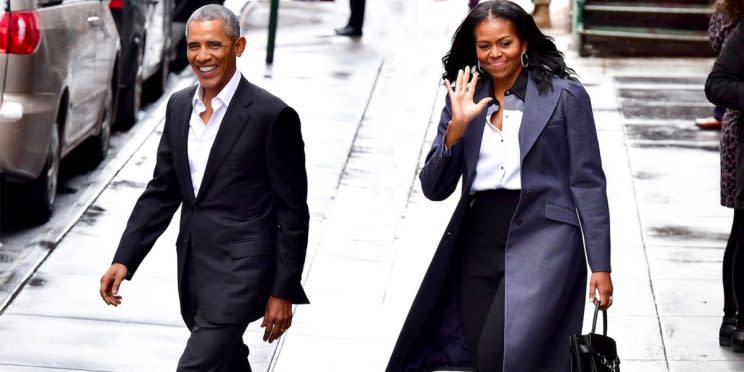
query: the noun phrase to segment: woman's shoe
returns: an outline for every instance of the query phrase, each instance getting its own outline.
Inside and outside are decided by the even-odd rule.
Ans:
[[[731,339],[732,343],[732,350],[737,353],[744,353],[744,327],[738,327],[734,332]]]
[[[732,337],[736,329],[736,315],[732,316],[724,316],[719,332],[719,346],[732,346]]]

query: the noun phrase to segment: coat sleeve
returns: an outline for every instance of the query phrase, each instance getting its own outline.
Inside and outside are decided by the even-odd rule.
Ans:
[[[707,79],[705,86],[705,92],[709,101],[717,105],[736,110],[744,110],[744,20],[742,20],[728,36],[714,65],[712,70]]]
[[[421,171],[419,176],[424,194],[428,199],[436,201],[444,200],[452,194],[456,188],[457,184],[462,172],[463,143],[462,138],[449,149],[445,149],[445,134],[448,124],[451,119],[451,114],[449,97],[446,97],[444,107],[439,122],[437,135],[434,140],[431,149],[426,158],[425,164]]]
[[[277,223],[276,252],[276,270],[271,291],[272,296],[283,298],[297,304],[309,303],[301,284],[301,278],[307,249],[309,225],[309,212],[307,204],[307,178],[305,164],[304,143],[302,138],[299,115],[292,108],[286,107],[280,113],[270,129],[266,156],[268,176],[271,190],[273,208]]]
[[[126,279],[130,280],[145,257],[149,252],[157,239],[167,228],[175,212],[182,202],[182,196],[176,179],[172,156],[172,149],[169,137],[169,115],[172,111],[172,104],[173,98],[171,98],[167,105],[164,129],[157,151],[156,163],[153,176],[143,193],[136,202],[114,257],[113,263],[120,263],[126,266],[128,270]]]
[[[570,188],[574,202],[578,210],[582,230],[584,235],[585,247],[589,265],[592,272],[611,272],[610,255],[610,227],[608,202],[606,192],[606,181],[602,166],[595,124],[589,96],[581,85],[577,84],[573,89],[566,90],[565,116],[570,163]]]

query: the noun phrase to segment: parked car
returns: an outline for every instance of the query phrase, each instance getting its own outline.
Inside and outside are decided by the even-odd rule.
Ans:
[[[118,67],[119,87],[117,102],[117,123],[121,128],[128,129],[136,122],[136,114],[140,109],[142,100],[153,100],[161,95],[168,78],[170,61],[173,53],[172,48],[172,17],[174,6],[174,0],[110,0],[109,6],[117,27],[121,40],[121,62]]]
[[[118,33],[106,3],[99,0],[60,1],[56,0],[0,0],[0,87],[0,175],[5,182],[25,184],[28,212],[44,220],[50,216],[55,199],[60,159],[76,148],[85,145],[90,157],[101,161],[108,152],[116,77],[115,68],[119,45]]]
[[[186,55],[186,44],[185,33],[186,23],[193,12],[204,5],[211,4],[216,4],[223,5],[224,0],[174,0],[175,4],[173,15],[173,25],[172,29],[173,39],[173,45],[175,45],[173,58],[171,62],[171,69],[180,71],[189,64]]]

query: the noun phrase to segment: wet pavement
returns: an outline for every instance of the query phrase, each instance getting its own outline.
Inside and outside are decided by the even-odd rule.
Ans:
[[[416,176],[436,131],[444,95],[439,83],[441,55],[446,52],[452,32],[466,12],[466,2],[459,0],[370,1],[363,39],[333,38],[331,29],[346,22],[347,3],[282,1],[274,67],[268,70],[264,64],[268,2],[260,2],[242,17],[249,45],[238,67],[249,80],[283,98],[300,113],[306,146],[311,218],[310,242],[303,281],[313,305],[297,307],[292,329],[276,344],[262,343],[258,324],[251,325],[245,335],[253,371],[383,371],[405,316],[456,201],[432,202],[424,199]],[[570,47],[572,39],[562,28],[568,2],[556,1],[552,34],[592,96],[611,208],[615,304],[610,313],[609,334],[617,340],[623,371],[743,371],[744,354],[736,355],[716,344],[722,297],[719,275],[723,249],[732,214],[718,205],[718,132],[697,130],[691,123],[696,115],[709,114],[713,108],[702,95],[702,82],[712,63],[711,59],[687,60],[580,59]],[[122,161],[46,260],[49,247],[27,262],[45,261],[0,316],[0,372],[63,369],[91,371],[172,371],[188,336],[179,314],[175,278],[176,218],[143,263],[135,280],[122,285],[123,306],[107,308],[97,295],[98,279],[108,266],[132,207],[152,173],[163,109],[149,115],[154,132],[125,144],[135,149]]]

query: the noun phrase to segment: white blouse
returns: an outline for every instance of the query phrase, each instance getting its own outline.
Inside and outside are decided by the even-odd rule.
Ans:
[[[487,111],[476,170],[476,174],[470,192],[471,194],[480,191],[494,189],[500,189],[521,190],[521,172],[519,138],[519,131],[521,126],[524,103],[516,94],[510,92],[504,96],[504,108],[501,131],[491,123],[490,118],[497,110],[496,105],[490,105]]]

